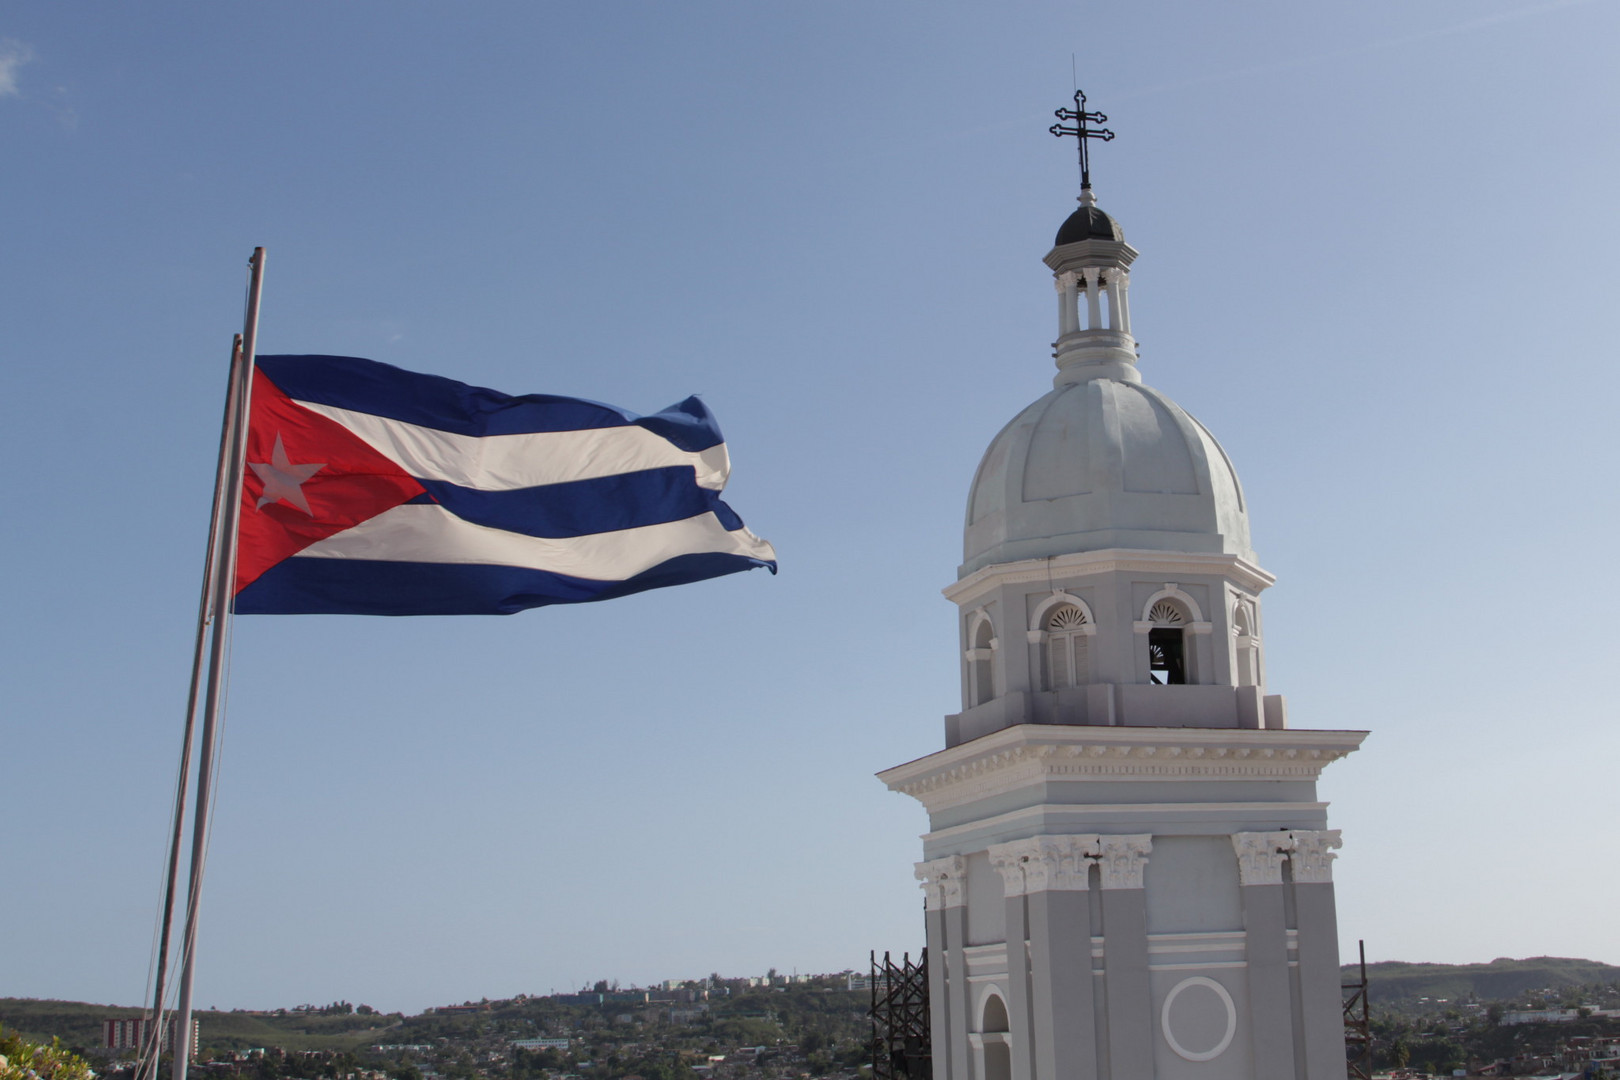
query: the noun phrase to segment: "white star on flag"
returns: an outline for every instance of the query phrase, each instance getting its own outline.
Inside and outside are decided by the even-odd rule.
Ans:
[[[300,486],[324,467],[326,463],[293,465],[286,455],[281,436],[278,432],[270,463],[248,463],[263,483],[263,492],[255,508],[262,509],[268,504],[283,500],[313,517]]]

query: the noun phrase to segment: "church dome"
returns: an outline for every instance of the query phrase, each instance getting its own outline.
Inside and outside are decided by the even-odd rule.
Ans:
[[[1119,224],[1098,208],[1092,190],[1083,188],[1079,207],[1062,225],[1054,247],[1043,260],[1052,270],[1060,301],[1054,389],[1022,411],[993,439],[978,469],[969,498],[960,576],[965,577],[986,566],[1109,549],[1232,555],[1253,562],[1245,504],[1237,476],[1223,449],[1207,429],[1168,397],[1142,383],[1130,323],[1130,275],[1137,252],[1124,242]]]
[[[1113,218],[1093,205],[1083,205],[1067,218],[1060,227],[1054,242],[1055,247],[1091,239],[1095,239],[1124,242],[1123,230]]]
[[[988,565],[1112,548],[1237,555],[1253,561],[1245,503],[1235,471],[1219,443],[1198,421],[1163,394],[1132,379],[1099,377],[1063,383],[1022,411],[993,439],[976,473],[969,499],[961,577]]]

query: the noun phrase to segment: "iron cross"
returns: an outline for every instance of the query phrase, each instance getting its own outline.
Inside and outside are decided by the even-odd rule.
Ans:
[[[1104,128],[1090,128],[1089,123],[1106,123],[1107,115],[1100,112],[1085,112],[1086,97],[1083,91],[1076,90],[1074,97],[1076,109],[1060,108],[1053,114],[1061,121],[1075,121],[1072,127],[1060,123],[1052,125],[1048,130],[1055,136],[1075,136],[1079,145],[1082,191],[1090,189],[1088,141],[1092,139],[1111,141],[1115,136],[1111,130]]]

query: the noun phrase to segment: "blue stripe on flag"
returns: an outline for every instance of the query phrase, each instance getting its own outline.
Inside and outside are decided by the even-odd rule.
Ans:
[[[258,368],[291,399],[372,414],[470,437],[577,430],[636,425],[658,434],[682,450],[695,453],[723,442],[717,423],[704,404],[695,396],[653,415],[645,417],[598,402],[543,394],[514,396],[438,376],[416,373],[362,358],[315,355],[269,355],[257,357]]]
[[[240,614],[315,614],[422,615],[503,614],[554,604],[605,600],[655,588],[688,583],[764,566],[775,572],[775,565],[748,557],[717,553],[679,555],[625,581],[595,581],[534,569],[476,564],[407,563],[343,559],[292,557],[276,565],[237,595],[234,610]]]
[[[691,466],[677,466],[535,487],[501,491],[483,491],[445,482],[418,478],[433,500],[455,515],[472,523],[543,538],[566,538],[628,529],[686,519],[712,510],[729,531],[741,527],[741,519],[721,500],[719,492],[697,487]]]

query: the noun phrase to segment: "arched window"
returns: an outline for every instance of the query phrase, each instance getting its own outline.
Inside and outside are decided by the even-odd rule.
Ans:
[[[1089,681],[1089,657],[1088,642],[1091,630],[1086,613],[1075,604],[1063,603],[1048,612],[1043,625],[1045,689],[1054,690],[1083,685]]]
[[[983,1002],[979,1032],[969,1036],[982,1050],[982,1080],[1011,1080],[1012,1074],[1010,1051],[1010,1027],[1008,1010],[1000,994],[991,991]]]
[[[991,620],[980,612],[971,632],[971,646],[967,653],[969,664],[969,698],[971,706],[983,705],[995,697],[994,686],[993,661],[995,642]]]
[[[1178,685],[1187,683],[1185,636],[1188,619],[1185,611],[1174,600],[1160,599],[1153,603],[1148,613],[1148,642],[1150,678],[1155,685]]]
[[[1256,615],[1251,601],[1239,597],[1234,604],[1232,626],[1237,686],[1262,685],[1259,638],[1256,632]]]
[[[985,998],[980,1030],[985,1033],[1008,1032],[1010,1028],[1009,1015],[1005,1004],[999,993],[991,993]]]

